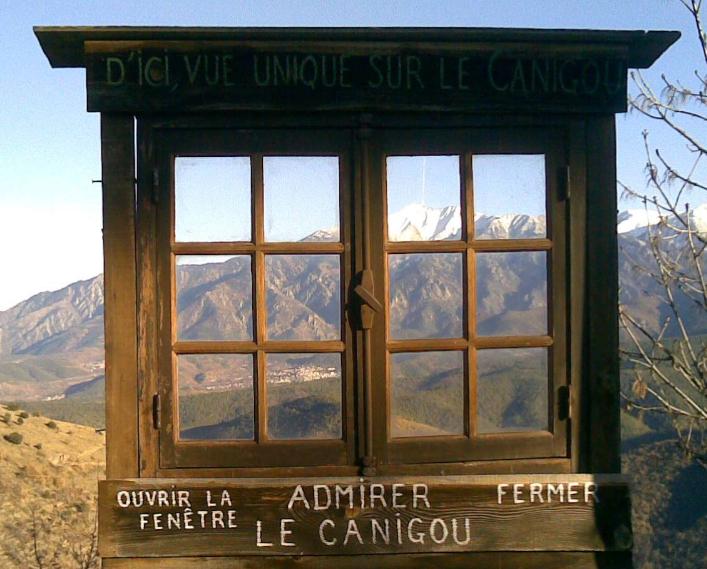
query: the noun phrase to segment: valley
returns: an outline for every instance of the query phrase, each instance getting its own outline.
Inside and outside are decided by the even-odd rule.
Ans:
[[[0,314],[0,401],[15,403],[0,410],[11,417],[0,425],[0,434],[22,433],[19,446],[0,438],[3,496],[21,496],[21,506],[2,536],[7,560],[21,553],[34,508],[46,513],[47,521],[66,509],[86,534],[80,543],[89,543],[95,476],[102,476],[103,435],[94,431],[104,427],[103,288],[101,275],[54,292],[41,293]],[[707,534],[707,496],[698,492],[690,503],[679,502],[687,488],[706,488],[704,471],[695,471],[670,440],[672,426],[666,420],[623,412],[624,467],[636,483],[634,511],[637,568],[700,568],[697,556]],[[342,431],[342,365],[338,354],[297,354],[269,355],[266,372],[268,430],[273,438],[340,438]],[[179,391],[180,436],[185,440],[216,439],[250,440],[254,437],[252,355],[180,356]],[[338,340],[346,315],[342,310],[338,257],[331,255],[281,255],[269,262],[267,285],[268,333],[271,339]],[[396,338],[447,338],[462,335],[463,261],[455,254],[399,254],[389,259],[391,335]],[[187,260],[177,267],[179,338],[249,340],[253,334],[251,270],[249,257]],[[449,435],[463,430],[463,361],[452,352],[429,352],[423,355],[397,354],[391,363],[391,432],[394,437]],[[547,260],[542,253],[478,255],[477,315],[479,335],[543,334],[547,326]],[[515,350],[512,359],[506,350],[486,350],[479,363],[477,427],[481,433],[546,428],[547,391],[545,349]],[[619,217],[621,300],[645,325],[655,327],[667,312],[656,296],[656,283],[636,266],[650,266],[646,221],[640,213],[622,212]],[[392,239],[457,239],[462,231],[458,209],[411,206],[391,222]],[[475,223],[481,238],[530,238],[545,235],[545,219],[531,216],[478,216]],[[707,334],[707,325],[695,311],[687,311],[689,332],[694,336]],[[336,239],[324,229],[305,239]],[[632,370],[625,366],[623,383],[630,386]],[[26,567],[13,558],[2,566]],[[22,411],[30,416],[18,423]],[[49,502],[58,504],[52,514]],[[59,428],[46,427],[52,420]]]

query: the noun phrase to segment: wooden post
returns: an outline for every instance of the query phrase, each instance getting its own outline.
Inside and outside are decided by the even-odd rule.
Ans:
[[[135,217],[134,120],[130,114],[103,114],[101,119],[104,264],[106,392],[106,427],[107,479],[138,477],[137,396],[138,392],[137,369],[136,309]]]
[[[618,342],[618,250],[616,228],[616,187],[615,120],[613,114],[589,119],[587,125],[587,216],[586,323],[586,355],[584,373],[586,379],[584,401],[590,406],[586,411],[582,432],[586,442],[587,455],[583,471],[611,473],[620,471],[620,396]]]

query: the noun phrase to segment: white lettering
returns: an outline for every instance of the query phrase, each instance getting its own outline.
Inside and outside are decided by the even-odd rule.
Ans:
[[[280,545],[287,547],[294,547],[295,543],[287,541],[288,536],[292,535],[292,530],[286,528],[288,525],[293,523],[296,521],[293,519],[280,519]]]
[[[428,510],[431,506],[428,497],[428,486],[425,484],[413,484],[413,508],[418,508],[418,500],[423,500]]]
[[[256,543],[257,547],[272,547],[273,543],[263,541],[262,536],[263,531],[262,526],[262,521],[257,520],[256,525]]]
[[[324,544],[328,546],[332,546],[337,543],[337,539],[333,538],[330,540],[327,539],[324,534],[324,525],[334,527],[335,525],[333,521],[329,519],[324,519],[321,523],[319,527],[319,535],[320,541]]]
[[[310,505],[305,495],[302,485],[298,485],[295,489],[289,501],[288,506],[288,510],[292,510],[295,503],[301,501],[306,509],[310,509]]]

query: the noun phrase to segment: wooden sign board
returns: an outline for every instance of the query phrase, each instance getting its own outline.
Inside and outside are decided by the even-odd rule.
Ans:
[[[296,43],[254,42],[90,42],[86,42],[88,111],[281,110],[449,110],[465,111],[506,110],[590,112],[624,112],[626,108],[627,57],[624,49],[540,48],[531,44],[443,45],[391,43],[300,42]]]
[[[613,476],[567,475],[539,475],[534,477],[518,476],[462,476],[417,478],[268,480],[204,479],[141,479],[101,482],[99,486],[99,550],[102,557],[236,556],[245,555],[348,555],[438,552],[509,551],[625,551],[631,547],[629,490],[621,477]]]

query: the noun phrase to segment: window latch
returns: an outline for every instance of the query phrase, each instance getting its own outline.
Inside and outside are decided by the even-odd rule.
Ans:
[[[355,286],[353,291],[360,301],[360,320],[362,329],[370,329],[373,324],[374,313],[383,311],[383,306],[375,297],[373,291],[373,275],[371,269],[366,269],[360,272],[360,282]]]

